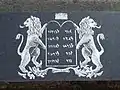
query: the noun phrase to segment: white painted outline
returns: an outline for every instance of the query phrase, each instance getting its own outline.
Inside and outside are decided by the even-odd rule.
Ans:
[[[75,47],[77,44],[77,40],[76,29],[75,32]],[[76,65],[78,65],[77,54],[77,50],[75,48],[76,56]]]
[[[47,27],[45,30],[45,40],[46,48],[47,48]],[[47,66],[47,49],[46,49],[45,58],[45,66]]]

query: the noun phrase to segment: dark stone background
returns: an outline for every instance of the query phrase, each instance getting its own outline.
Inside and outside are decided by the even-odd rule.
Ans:
[[[43,12],[49,11],[47,12],[55,11],[60,12],[71,11],[120,11],[120,1],[118,0],[0,0],[0,13],[7,12],[38,12],[45,11]],[[21,89],[22,90],[26,89],[33,90],[67,90],[102,90],[120,90],[120,81],[83,81],[66,81],[59,81],[41,82],[32,82],[12,83],[4,81],[0,83],[0,89],[12,89],[17,90]]]

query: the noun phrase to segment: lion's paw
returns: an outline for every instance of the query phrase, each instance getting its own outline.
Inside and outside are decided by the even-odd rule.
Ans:
[[[35,79],[35,75],[33,73],[32,75],[30,71],[28,74],[29,79]]]
[[[77,51],[79,48],[78,44],[76,47]]]
[[[35,75],[33,74],[32,74],[28,77],[31,79],[35,79]]]
[[[46,50],[48,48],[45,46],[42,48]]]

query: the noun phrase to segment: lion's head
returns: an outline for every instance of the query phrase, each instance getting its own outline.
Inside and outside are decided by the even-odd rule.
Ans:
[[[91,18],[88,16],[84,18],[83,18],[79,24],[80,28],[78,31],[79,34],[92,34],[93,36],[94,32],[92,29],[93,28],[98,28],[98,29],[102,27],[100,26],[98,26],[96,22]]]
[[[42,37],[42,33],[43,33],[41,30],[41,22],[39,18],[32,16],[31,17],[26,19],[23,24],[23,25],[24,26],[20,25],[20,28],[28,27],[29,33],[35,33],[40,35],[40,37]]]

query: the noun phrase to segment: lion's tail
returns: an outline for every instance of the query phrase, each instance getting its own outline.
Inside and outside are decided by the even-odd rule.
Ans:
[[[100,38],[102,40],[106,39],[105,38],[103,33],[101,33],[97,35],[97,40],[99,45],[101,49],[102,50],[98,53],[101,55],[104,53],[104,49],[101,44],[100,42]]]
[[[24,38],[22,34],[17,34],[16,39],[20,39],[20,37],[22,37],[20,45],[18,47],[17,51],[18,55],[21,55],[22,52],[20,52],[21,44],[22,46],[23,40]]]

